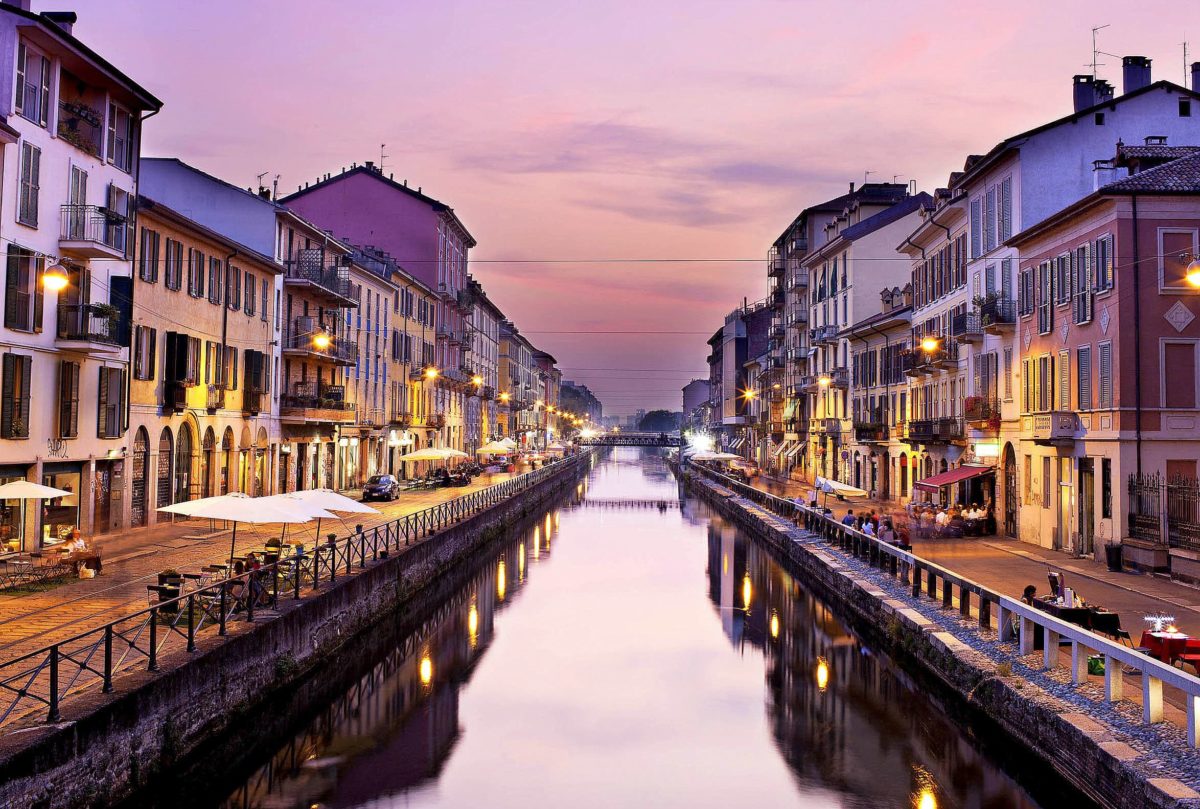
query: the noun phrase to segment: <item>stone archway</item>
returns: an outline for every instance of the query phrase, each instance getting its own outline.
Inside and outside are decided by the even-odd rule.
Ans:
[[[191,425],[185,421],[179,428],[176,445],[173,492],[174,503],[185,502],[192,499],[192,475],[194,456],[194,450],[193,433]]]
[[[174,444],[169,426],[164,428],[160,434],[158,445],[156,477],[156,507],[160,508],[171,505],[173,475],[172,472],[173,468]]]
[[[148,433],[145,427],[139,427],[136,432],[133,445],[131,521],[134,527],[144,526],[148,523],[149,501],[150,444]]]
[[[1011,443],[1006,443],[1003,454],[1003,485],[1002,489],[1003,505],[1004,533],[1008,536],[1016,538],[1018,534],[1019,511],[1018,488],[1018,476],[1015,452]]]
[[[200,488],[202,497],[211,497],[214,493],[214,486],[213,475],[216,451],[216,439],[214,430],[211,426],[206,429],[202,441],[200,457],[200,466],[198,475]]]
[[[232,428],[227,426],[222,436],[222,457],[219,472],[220,477],[219,494],[228,494],[231,490],[230,486],[233,479],[233,462],[234,436]]]

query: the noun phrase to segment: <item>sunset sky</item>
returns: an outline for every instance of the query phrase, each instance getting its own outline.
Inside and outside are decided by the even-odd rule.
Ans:
[[[1153,57],[1153,79],[1183,80],[1182,40],[1193,34],[1193,59],[1200,58],[1200,35],[1117,2],[900,3],[718,2],[387,2],[383,0],[207,0],[202,3],[87,0],[46,5],[35,0],[34,10],[73,8],[81,16],[74,33],[165,101],[163,112],[147,123],[144,153],[180,157],[243,187],[278,174],[281,193],[354,162],[377,161],[386,142],[385,170],[453,206],[479,242],[472,272],[533,343],[557,356],[566,378],[586,381],[614,414],[642,407],[680,408],[679,388],[692,376],[705,375],[706,338],[742,298],[759,299],[766,293],[765,256],[768,246],[801,208],[843,192],[850,181],[901,179],[931,191],[972,152],[984,152],[1003,137],[1071,112],[1071,75],[1090,71],[1092,26],[1113,23],[1099,35],[1102,51]],[[728,263],[498,263],[627,259],[743,259]],[[1099,74],[1120,87],[1120,59],[1103,56]]]

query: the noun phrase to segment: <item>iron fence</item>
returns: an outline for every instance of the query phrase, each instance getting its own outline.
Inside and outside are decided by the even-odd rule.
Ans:
[[[1162,477],[1154,474],[1144,475],[1131,474],[1128,479],[1129,508],[1128,521],[1129,535],[1134,538],[1159,543],[1163,542],[1162,521],[1162,501],[1165,488],[1165,483]]]
[[[1172,547],[1193,550],[1200,550],[1200,481],[1194,478],[1181,476],[1172,476],[1166,482],[1166,524],[1168,544]]]
[[[50,724],[61,720],[63,702],[85,690],[97,688],[108,694],[117,688],[117,675],[139,668],[156,672],[163,658],[180,652],[193,653],[201,636],[225,636],[232,621],[253,621],[255,612],[278,609],[281,600],[299,600],[375,561],[495,505],[527,491],[571,465],[582,463],[591,456],[587,452],[545,464],[542,468],[348,536],[318,544],[309,552],[296,552],[255,570],[206,583],[200,574],[189,574],[195,589],[172,598],[162,598],[165,588],[150,586],[162,599],[152,606],[20,656],[0,663],[0,726],[35,721],[39,715]]]

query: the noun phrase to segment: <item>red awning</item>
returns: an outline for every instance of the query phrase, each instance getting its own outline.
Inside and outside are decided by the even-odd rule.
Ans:
[[[962,466],[930,477],[915,483],[913,487],[936,494],[941,487],[956,483],[982,475],[994,473],[995,469],[991,467],[979,466]]]

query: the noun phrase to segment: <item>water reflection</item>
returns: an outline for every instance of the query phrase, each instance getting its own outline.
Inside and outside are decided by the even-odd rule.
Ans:
[[[157,805],[285,808],[439,806],[523,807],[779,805],[901,807],[920,809],[1034,807],[1033,801],[930,704],[901,672],[860,644],[822,603],[807,593],[759,546],[696,501],[685,500],[659,457],[618,449],[564,502],[507,543],[416,631],[255,768],[238,788],[207,796],[201,788],[161,796]]]

